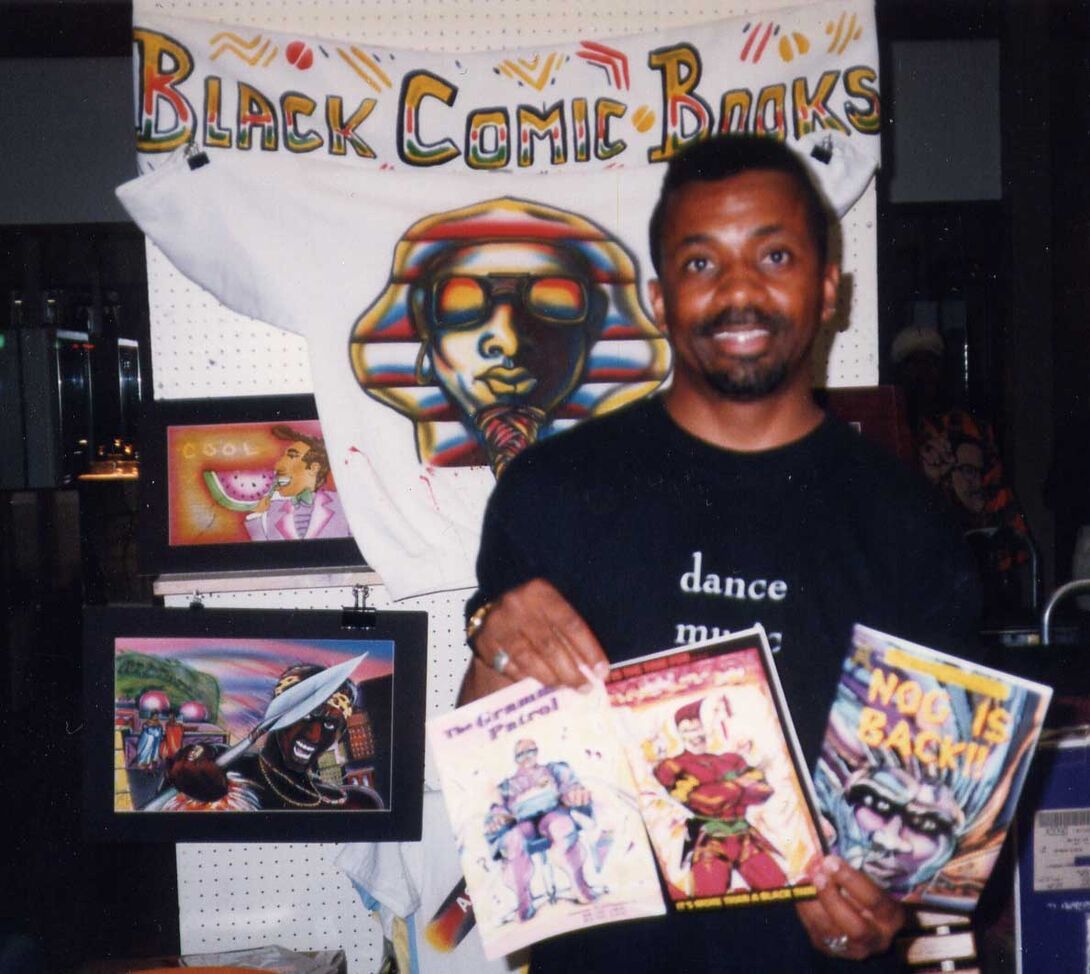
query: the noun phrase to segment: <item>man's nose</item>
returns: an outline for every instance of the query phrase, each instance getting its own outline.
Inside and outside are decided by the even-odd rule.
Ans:
[[[512,359],[518,350],[519,342],[515,309],[508,301],[496,305],[489,320],[488,326],[480,340],[479,346],[482,356],[486,358],[503,358]]]
[[[303,735],[308,742],[317,744],[320,740],[322,735],[322,724],[318,721],[311,721],[305,726],[304,735]]]
[[[725,260],[722,265],[717,286],[717,291],[721,299],[735,307],[742,308],[751,304],[752,300],[763,288],[763,284],[755,269],[748,262],[741,260]]]

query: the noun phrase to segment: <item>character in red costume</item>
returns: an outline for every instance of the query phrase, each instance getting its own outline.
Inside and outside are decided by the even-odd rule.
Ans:
[[[745,818],[747,807],[764,803],[773,792],[760,769],[749,766],[737,753],[710,754],[699,700],[680,708],[673,719],[686,750],[660,762],[655,769],[655,776],[672,797],[692,812],[684,855],[691,855],[693,894],[698,897],[720,895],[730,889],[732,873],[736,870],[751,890],[775,889],[786,885],[786,876],[774,857],[776,850]]]

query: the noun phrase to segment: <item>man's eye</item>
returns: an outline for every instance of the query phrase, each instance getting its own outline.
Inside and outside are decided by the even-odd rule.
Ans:
[[[775,266],[781,266],[790,263],[792,254],[786,249],[782,248],[778,248],[768,252],[764,258],[766,262]]]
[[[711,263],[708,258],[700,256],[687,258],[682,265],[683,271],[694,273],[700,273],[708,269]]]

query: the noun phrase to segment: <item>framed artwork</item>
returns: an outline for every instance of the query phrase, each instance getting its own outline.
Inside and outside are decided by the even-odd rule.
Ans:
[[[346,627],[344,614],[334,611],[229,610],[197,608],[86,607],[84,617],[86,750],[84,791],[85,815],[90,837],[138,841],[214,841],[418,840],[422,803],[427,613],[379,612],[367,628]]]
[[[269,570],[314,567],[366,566],[351,535],[327,453],[312,396],[158,401],[149,407],[142,437],[140,568],[148,574]]]

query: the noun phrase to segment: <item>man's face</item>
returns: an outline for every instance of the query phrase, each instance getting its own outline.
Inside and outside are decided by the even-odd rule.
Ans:
[[[682,719],[677,725],[678,731],[687,751],[696,754],[703,754],[707,749],[707,737],[702,721],[698,719]]]
[[[905,891],[922,878],[927,878],[948,859],[955,846],[956,805],[947,788],[922,783],[906,772],[896,769],[879,769],[851,785],[845,793],[856,821],[866,837],[866,848],[861,862],[851,862],[883,888]]]
[[[474,417],[482,408],[499,404],[530,405],[549,413],[570,393],[581,377],[599,315],[585,272],[572,255],[550,245],[522,242],[471,245],[453,252],[429,272],[429,294],[419,294],[416,306],[423,315],[428,344],[427,353],[438,382],[468,417]]]
[[[303,459],[309,450],[307,443],[299,441],[290,443],[277,461],[274,469],[277,481],[277,490],[282,496],[293,497],[305,490],[315,490],[317,473],[319,468],[317,463],[306,464]]]
[[[277,746],[283,766],[290,771],[302,772],[313,766],[321,755],[333,745],[345,728],[344,715],[335,707],[324,705],[319,710],[275,733]]]
[[[713,182],[694,182],[681,187],[669,200],[661,236],[661,278],[649,285],[657,320],[671,336],[676,353],[673,383],[680,390],[710,400],[756,401],[788,390],[810,394],[809,353],[819,326],[834,312],[840,273],[834,265],[822,266],[807,222],[804,196],[794,180],[785,173],[757,170]]]

